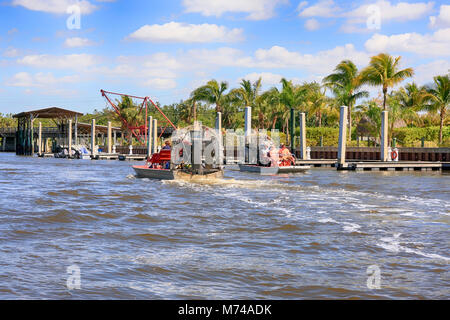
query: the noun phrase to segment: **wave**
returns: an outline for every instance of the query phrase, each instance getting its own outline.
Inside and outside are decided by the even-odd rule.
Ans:
[[[425,257],[433,259],[442,260],[446,262],[446,263],[450,262],[450,258],[438,254],[428,253],[418,249],[409,248],[403,244],[418,244],[415,242],[410,242],[400,241],[401,234],[394,234],[394,237],[385,237],[381,238],[379,242],[376,243],[376,245],[390,252],[397,253],[404,252],[414,254]]]

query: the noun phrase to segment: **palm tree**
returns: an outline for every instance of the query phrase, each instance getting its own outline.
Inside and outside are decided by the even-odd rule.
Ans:
[[[136,105],[130,97],[126,96],[122,96],[121,101],[116,100],[118,109],[120,114],[113,114],[117,121],[118,120],[122,122],[122,129],[128,133],[129,141],[130,145],[132,143],[132,139],[133,129],[130,129],[130,127],[138,127],[141,122],[143,121],[139,106]]]
[[[306,105],[307,105],[310,113],[316,114],[316,116],[318,127],[322,127],[322,116],[327,111],[329,99],[326,95],[326,90],[321,88],[319,84],[316,83],[315,86],[312,86],[310,91],[308,92]]]
[[[203,86],[195,90],[191,94],[191,98],[195,101],[203,101],[212,104],[216,104],[216,112],[222,112],[222,105],[224,101],[225,92],[228,88],[228,83],[223,81],[219,83],[213,79]]]
[[[305,109],[305,98],[308,91],[308,85],[298,86],[293,85],[292,81],[289,81],[284,78],[281,79],[282,89],[280,95],[280,99],[281,103],[286,107],[282,115],[282,119],[284,120],[283,130],[287,135],[288,129],[288,125],[290,113],[291,108],[299,110],[300,109]]]
[[[417,112],[422,111],[425,107],[425,103],[427,95],[426,88],[417,86],[417,84],[413,82],[401,88],[397,91],[393,93],[390,100],[397,104],[402,110],[403,118],[408,124],[412,124],[420,119]]]
[[[255,106],[255,102],[259,95],[259,93],[261,86],[261,78],[260,78],[252,84],[250,80],[247,80],[243,79],[240,84],[240,87],[231,91],[237,96],[244,102],[246,106],[254,107]]]
[[[261,88],[261,77],[252,84],[250,80],[243,79],[240,84],[240,87],[231,91],[231,93],[236,98],[241,101],[247,106],[254,108],[258,116],[258,124],[261,129],[264,118],[264,114],[260,99],[259,92]]]
[[[409,121],[409,124],[417,118],[417,114],[413,108],[408,105],[404,105],[404,101],[400,98],[399,100],[399,92],[393,92],[387,96],[388,107],[389,113],[389,121],[388,140],[390,141],[392,137],[394,128],[405,127]],[[410,88],[411,91],[415,89]]]
[[[271,127],[271,129],[275,129],[278,120],[281,116],[282,112],[281,94],[277,87],[272,87],[272,88],[264,92],[261,96],[262,103],[267,104],[266,113],[266,118],[269,122],[267,125],[267,127]],[[271,124],[270,122],[271,118]]]
[[[242,114],[242,101],[234,93],[230,92],[224,96],[223,100],[222,109],[222,115],[223,127],[233,129],[239,128],[243,124],[244,118]]]
[[[361,71],[360,78],[360,84],[368,84],[374,86],[382,86],[383,96],[383,110],[386,110],[386,98],[388,89],[408,78],[413,76],[414,72],[412,68],[409,68],[398,70],[401,56],[394,58],[388,54],[384,53],[379,54],[379,55],[372,57],[368,67]]]
[[[352,117],[353,107],[358,99],[369,96],[368,91],[356,91],[362,86],[360,76],[356,66],[351,60],[343,60],[338,64],[334,70],[335,72],[329,75],[323,79],[323,82],[326,86],[331,88],[339,103],[342,105],[348,106],[349,110],[348,115],[349,129],[351,133],[352,123]],[[347,137],[351,140],[351,134]]]
[[[429,102],[428,109],[433,112],[439,111],[440,119],[439,144],[442,144],[443,138],[443,126],[450,100],[450,90],[449,75],[444,76],[438,76],[434,77],[434,85],[427,88],[428,95],[430,103]]]
[[[415,111],[421,111],[424,107],[424,101],[427,95],[426,88],[417,86],[417,83],[412,82],[399,89],[397,92],[397,97],[399,101],[400,106],[404,109],[409,108]]]
[[[367,134],[373,137],[380,137],[381,129],[381,110],[378,103],[377,104],[377,99],[373,99],[358,107],[361,110],[362,116],[357,128],[357,131],[363,131]]]
[[[192,122],[192,118],[195,122],[196,118],[196,112],[195,107],[192,107],[193,105],[195,106],[195,100],[193,99],[187,99],[189,100],[180,101],[177,105],[176,109],[179,116],[180,120],[186,122],[187,124],[191,124]]]

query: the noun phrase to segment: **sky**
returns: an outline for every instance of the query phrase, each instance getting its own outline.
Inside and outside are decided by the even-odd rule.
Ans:
[[[107,103],[100,93],[100,89],[148,97],[163,104],[170,104],[189,97],[190,91],[212,79],[226,81],[234,88],[243,79],[256,80],[262,76],[263,89],[278,85],[282,76],[299,84],[305,81],[318,81],[331,72],[341,60],[350,59],[361,69],[368,64],[371,56],[384,52],[401,57],[401,68],[413,67],[415,71],[414,81],[420,84],[432,83],[434,76],[448,73],[450,69],[450,3],[445,1],[344,1],[322,0],[318,1],[278,0],[168,0],[162,1],[134,0],[0,0],[0,113],[14,113],[52,106],[66,108],[86,113],[105,108]],[[374,88],[370,91],[376,95],[378,89]]]

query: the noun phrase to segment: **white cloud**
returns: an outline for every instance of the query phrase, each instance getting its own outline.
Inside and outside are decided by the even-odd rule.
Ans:
[[[353,60],[359,66],[364,66],[370,61],[370,55],[365,52],[359,51],[351,44],[343,45],[331,49],[308,54],[295,51],[290,51],[285,48],[277,45],[267,49],[259,49],[255,51],[253,55],[246,55],[243,51],[233,48],[225,47],[214,49],[194,49],[186,51],[181,51],[174,55],[166,53],[159,53],[143,57],[122,57],[118,59],[117,72],[129,70],[130,66],[135,66],[133,70],[139,70],[143,75],[157,69],[160,75],[154,74],[160,78],[174,77],[184,73],[200,72],[204,71],[209,72],[225,67],[271,69],[287,69],[287,68],[307,71],[317,75],[329,73],[344,58]],[[265,76],[270,76],[267,72]]]
[[[176,87],[176,82],[174,79],[160,78],[154,78],[147,80],[144,84],[144,86],[153,88],[157,89],[162,90],[172,89]]]
[[[308,7],[306,2],[302,2],[299,16],[305,18],[321,17],[324,18],[341,18],[345,19],[343,26],[341,27],[341,31],[349,33],[360,33],[370,31],[367,27],[366,23],[374,13],[369,10],[369,6],[379,9],[381,21],[381,27],[384,22],[392,21],[401,22],[415,20],[422,18],[433,11],[434,2],[418,2],[414,3],[404,2],[400,2],[393,4],[389,1],[383,0],[379,0],[375,2],[361,5],[354,9],[349,11],[344,9],[338,5],[332,0],[322,0],[315,4]]]
[[[301,12],[301,8],[302,9],[308,5],[308,2],[307,1],[303,1],[299,3],[296,9],[297,12]]]
[[[299,14],[300,17],[336,17],[339,13],[341,10],[334,2],[333,0],[322,0],[317,3],[302,10]],[[307,2],[302,2],[299,6],[301,5],[301,8],[304,8],[307,4]]]
[[[165,53],[158,53],[148,56],[121,56],[116,59],[116,65],[109,67],[103,66],[89,69],[90,73],[114,78],[125,79],[129,78],[132,79],[137,80],[140,85],[157,87],[158,88],[167,88],[176,86],[175,78],[177,78],[179,70],[183,67],[175,58]]]
[[[416,3],[400,2],[394,5],[390,1],[380,0],[374,3],[361,5],[356,9],[344,14],[344,16],[350,19],[350,23],[365,23],[370,15],[368,12],[368,6],[377,6],[380,10],[382,22],[391,20],[400,21],[407,21],[419,19],[430,13],[433,9],[434,2],[418,2]]]
[[[94,56],[89,54],[75,54],[59,56],[43,54],[41,55],[29,55],[17,60],[18,63],[23,65],[40,68],[70,69],[83,69],[91,66],[95,64],[96,60]]]
[[[185,67],[185,68],[200,69],[214,68],[221,67],[243,67],[248,66],[252,63],[251,58],[243,55],[243,52],[237,49],[226,47],[215,49],[196,49],[190,50],[180,59]]]
[[[40,72],[33,75],[27,72],[19,72],[14,75],[10,80],[8,80],[6,84],[10,86],[21,87],[42,87],[50,85],[54,85],[64,83],[73,83],[79,80],[79,78],[77,75],[71,76],[66,76],[57,78],[51,73],[44,73]]]
[[[13,0],[12,4],[17,6],[21,6],[25,8],[30,10],[43,12],[57,14],[66,14],[68,8],[73,5],[79,5],[82,14],[89,14],[93,12],[97,7],[86,0],[31,0]]]
[[[249,70],[254,73],[248,73],[246,78],[254,81],[261,75],[265,85],[276,84],[281,78],[281,70],[285,69],[298,71],[302,80],[317,80],[331,72],[340,61],[345,58],[353,60],[360,67],[366,66],[371,57],[366,53],[356,50],[352,43],[327,50],[310,53],[304,53],[296,51],[292,51],[280,46],[259,49],[251,54],[247,54],[243,51],[234,48],[226,47],[214,49],[193,49],[185,51],[181,50],[173,54],[162,52],[146,56],[124,56],[118,57],[113,65],[109,67],[104,66],[89,69],[88,72],[97,75],[102,75],[109,78],[130,81],[136,81],[140,85],[157,89],[166,89],[176,88],[177,80],[188,76],[192,81],[201,78],[213,77],[215,72],[223,68],[235,68],[240,71]]]
[[[247,75],[239,79],[238,81],[241,81],[242,79],[249,80],[253,82],[257,81],[260,77],[262,80],[262,84],[265,86],[269,86],[279,84],[283,76],[279,74],[269,73],[271,72],[266,72],[258,73],[254,72],[254,73],[247,74]]]
[[[369,62],[370,57],[367,53],[356,50],[353,44],[347,44],[343,46],[339,46],[329,50],[320,51],[313,54],[304,54],[300,52],[292,52],[283,47],[275,46],[269,49],[259,49],[255,52],[255,56],[253,60],[253,65],[256,67],[267,68],[296,68],[308,71],[314,74],[324,74],[330,72],[343,59],[350,59],[355,62],[356,65],[363,66]]]
[[[415,74],[413,80],[420,84],[420,85],[432,83],[435,76],[448,74],[450,71],[450,61],[444,60],[437,60],[426,64],[420,65],[415,68]]]
[[[230,30],[226,27],[213,24],[197,24],[199,25],[174,22],[170,22],[162,25],[147,25],[143,26],[128,36],[129,39],[153,42],[201,43],[220,42],[234,42],[243,40],[243,30],[236,28]]]
[[[185,12],[192,13],[200,13],[205,16],[214,16],[218,17],[227,12],[240,13],[248,13],[247,19],[252,20],[261,20],[268,19],[274,16],[275,7],[281,4],[289,3],[287,0],[210,0],[183,0],[183,4],[185,8]]]
[[[365,46],[368,51],[373,53],[380,52],[409,52],[424,56],[450,56],[450,28],[438,30],[432,34],[426,34],[424,35],[416,33],[408,33],[389,36],[378,34],[373,35],[370,39],[366,41]]]
[[[166,68],[172,70],[174,70],[179,69],[183,67],[177,59],[173,57],[166,53],[156,53],[145,59],[144,64],[144,66],[150,69],[161,68]]]
[[[440,7],[440,11],[438,16],[431,16],[430,19],[430,26],[433,27],[450,27],[450,5],[441,5]]]
[[[25,72],[20,72],[16,74],[7,82],[7,85],[11,86],[24,87],[34,86],[33,78],[32,77],[29,73]]]
[[[77,47],[81,47],[90,46],[94,44],[92,41],[86,38],[74,37],[70,38],[67,38],[64,43],[65,46],[71,48]]]
[[[19,56],[20,54],[19,50],[15,48],[11,47],[8,47],[3,53],[2,55],[7,58],[14,58]]]
[[[305,23],[305,28],[310,31],[314,31],[319,29],[320,28],[320,24],[316,19],[312,18],[313,19],[308,19]]]

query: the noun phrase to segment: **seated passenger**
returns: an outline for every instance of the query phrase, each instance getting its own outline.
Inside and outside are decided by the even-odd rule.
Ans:
[[[288,148],[283,144],[279,152],[280,158],[281,161],[284,162],[291,164],[295,164],[295,160]]]
[[[171,150],[171,143],[168,139],[166,142],[165,140],[165,146],[163,146],[161,150]]]
[[[270,166],[273,167],[278,167],[279,157],[279,153],[277,149],[272,145],[270,148],[269,155],[271,163]]]
[[[260,159],[259,164],[263,166],[270,166],[270,161],[271,163],[270,156],[270,148],[268,144],[264,144],[264,142],[260,147]]]

